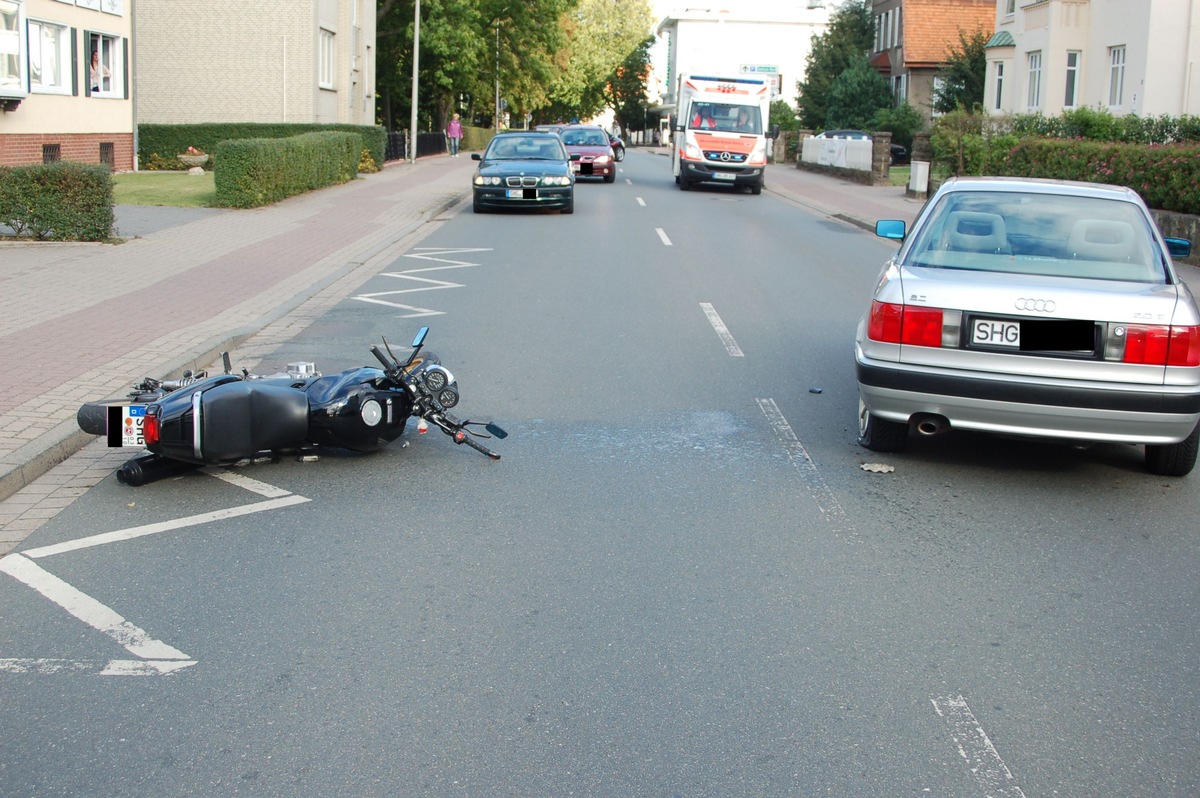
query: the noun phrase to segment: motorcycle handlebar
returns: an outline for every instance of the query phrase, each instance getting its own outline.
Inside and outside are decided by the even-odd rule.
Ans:
[[[379,348],[377,345],[373,345],[369,348],[372,353],[383,366],[385,371],[390,372],[395,368],[396,364],[391,361]]]

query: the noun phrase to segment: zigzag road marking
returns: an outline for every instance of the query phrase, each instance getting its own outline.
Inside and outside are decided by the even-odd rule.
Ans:
[[[492,251],[490,248],[441,248],[423,247],[406,254],[402,257],[438,262],[444,265],[394,272],[382,272],[381,276],[389,277],[416,282],[423,285],[390,291],[367,293],[351,297],[360,301],[384,305],[409,312],[399,318],[415,318],[424,316],[441,315],[442,311],[398,303],[384,298],[410,293],[464,287],[463,284],[414,275],[430,272],[471,267],[481,264],[473,262],[451,259],[442,256],[464,253]]]

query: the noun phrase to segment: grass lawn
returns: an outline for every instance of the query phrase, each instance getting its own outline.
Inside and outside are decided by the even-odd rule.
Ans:
[[[146,205],[181,207],[208,207],[216,200],[213,171],[207,171],[201,176],[191,176],[187,172],[155,171],[118,173],[114,175],[114,203],[119,204]]]
[[[907,186],[910,178],[911,168],[908,164],[901,166],[892,166],[889,168],[890,184],[893,186]]]

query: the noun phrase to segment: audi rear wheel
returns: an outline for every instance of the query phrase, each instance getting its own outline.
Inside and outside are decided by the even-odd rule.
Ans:
[[[871,414],[864,402],[859,398],[859,428],[858,443],[865,448],[876,452],[891,453],[903,451],[906,447],[908,435],[908,425],[904,423],[883,419]]]

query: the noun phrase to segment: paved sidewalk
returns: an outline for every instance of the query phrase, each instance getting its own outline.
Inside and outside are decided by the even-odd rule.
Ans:
[[[289,199],[267,208],[241,211],[119,208],[117,233],[133,237],[120,244],[0,242],[0,408],[0,501],[9,497],[95,438],[78,431],[74,415],[82,402],[126,394],[132,384],[146,376],[164,376],[184,368],[207,368],[218,356],[274,322],[288,320],[295,309],[333,285],[360,282],[407,250],[410,235],[466,196],[474,163],[468,159],[432,158],[413,164],[399,164],[343,185]],[[10,511],[0,513],[0,526],[12,519]]]

